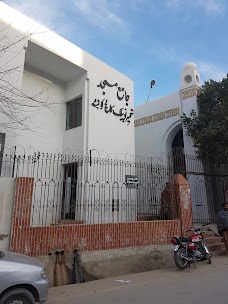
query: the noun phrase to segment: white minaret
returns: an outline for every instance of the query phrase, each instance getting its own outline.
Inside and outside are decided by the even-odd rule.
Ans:
[[[195,110],[198,114],[197,97],[200,92],[200,75],[197,68],[197,65],[194,63],[189,62],[184,64],[181,74],[180,89],[181,112],[185,114],[189,117],[192,110]],[[193,139],[186,135],[186,129],[185,131],[183,127],[184,146],[186,152],[193,153],[195,152],[195,148],[193,146]]]
[[[186,160],[185,158],[187,172],[189,172],[186,176],[190,184],[191,191],[192,209],[194,221],[206,219],[209,219],[213,212],[210,207],[210,203],[207,195],[207,191],[204,174],[203,176],[204,168],[202,162],[199,160],[195,160],[187,156],[189,155],[193,156],[195,154],[196,150],[193,145],[194,145],[193,139],[191,137],[187,136],[186,131],[183,126],[183,133],[184,147],[186,154]],[[193,63],[185,63],[182,70],[181,75],[180,94],[181,98],[181,111],[189,117],[192,110],[194,110],[198,113],[197,97],[200,92],[200,75],[197,68],[197,65]],[[193,167],[198,174],[199,175],[192,174]]]
[[[181,83],[180,90],[182,90],[190,88],[195,86],[200,87],[200,75],[197,69],[197,65],[194,63],[189,62],[184,64],[183,69],[181,75]]]
[[[180,94],[181,104],[181,110],[182,114],[185,113],[188,117],[193,109],[198,113],[197,98],[197,97],[200,92],[200,75],[197,69],[197,65],[194,63],[189,62],[184,64],[183,69],[181,73]],[[190,137],[186,137],[184,131],[184,140],[185,150],[190,152],[191,150],[194,151],[192,139]]]

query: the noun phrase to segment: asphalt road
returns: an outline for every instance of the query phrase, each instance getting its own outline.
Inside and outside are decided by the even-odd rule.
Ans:
[[[183,271],[176,270],[175,267],[148,272],[122,276],[80,284],[66,286],[55,288],[50,288],[49,297],[47,304],[58,304],[62,303],[73,304],[99,304],[103,303],[112,304],[147,304],[156,303],[161,304],[165,303],[186,304],[194,303],[207,304],[216,304],[214,303],[224,304],[228,304],[228,257],[218,257],[213,259],[213,264],[209,265],[205,262],[197,263],[197,268],[192,267]],[[117,279],[124,280],[130,280],[130,284],[116,282]]]

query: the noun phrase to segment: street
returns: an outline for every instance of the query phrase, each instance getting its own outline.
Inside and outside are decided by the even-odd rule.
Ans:
[[[228,264],[228,256],[216,257],[212,260],[212,266],[204,262],[197,263],[197,269],[192,264],[190,268],[180,271],[176,270],[174,266],[167,269],[156,270],[149,272],[127,275],[81,284],[71,285],[50,289],[49,296],[47,304],[58,304],[62,303],[73,304],[98,304],[102,303],[115,304],[142,304],[157,303],[161,304],[166,303],[183,303],[188,304],[192,303],[209,304],[219,303],[220,304],[227,304],[227,295],[228,286],[227,282]],[[131,280],[129,284],[115,281],[117,280]]]

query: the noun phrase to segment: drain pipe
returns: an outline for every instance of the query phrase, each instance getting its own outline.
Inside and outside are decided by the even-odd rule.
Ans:
[[[86,93],[85,100],[85,109],[84,122],[85,126],[84,139],[84,146],[86,153],[86,155],[84,156],[88,157],[89,155],[88,147],[89,145],[89,103],[90,95],[89,97],[90,89],[90,79],[87,77],[85,81],[85,95]]]
[[[88,158],[89,156],[88,145],[89,147],[89,103],[90,95],[89,97],[90,89],[90,80],[87,76],[85,79],[85,89],[84,108],[84,129],[83,148],[83,157],[84,157]],[[84,163],[83,161],[82,180],[88,180],[88,166],[85,161]],[[84,206],[84,191],[82,191],[81,196],[81,206]],[[81,215],[81,219],[84,221],[86,217],[86,213],[85,211],[85,215],[83,210],[80,211]]]

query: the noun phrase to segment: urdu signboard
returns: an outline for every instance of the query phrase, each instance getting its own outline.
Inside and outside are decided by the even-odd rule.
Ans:
[[[132,175],[126,175],[125,178],[125,182],[127,187],[132,187],[137,188],[139,183],[139,179],[138,176]]]

